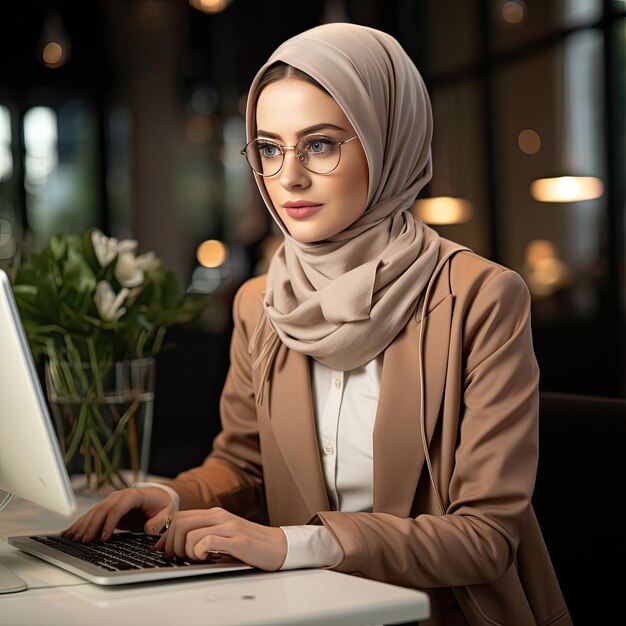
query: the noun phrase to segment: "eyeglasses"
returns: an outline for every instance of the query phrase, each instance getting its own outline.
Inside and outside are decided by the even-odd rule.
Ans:
[[[297,157],[304,167],[311,172],[319,174],[328,174],[335,170],[339,164],[341,156],[341,146],[357,138],[356,136],[343,141],[337,141],[327,136],[315,134],[305,136],[294,146],[284,146],[267,139],[257,138],[249,142],[241,152],[245,156],[250,167],[258,176],[267,177],[276,175],[283,167],[286,150],[294,150]]]

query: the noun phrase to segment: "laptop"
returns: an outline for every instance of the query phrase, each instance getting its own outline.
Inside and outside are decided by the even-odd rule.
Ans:
[[[253,568],[238,560],[225,555],[218,561],[194,561],[177,557],[169,558],[150,549],[159,537],[142,533],[116,532],[109,541],[100,543],[80,544],[58,535],[13,536],[8,538],[9,543],[17,548],[98,585],[115,585],[153,581],[209,574],[223,573],[241,570],[249,570]]]
[[[0,489],[64,515],[69,515],[76,509],[76,505],[42,390],[7,275],[0,269]],[[58,534],[8,537],[8,543],[12,546],[99,585],[115,585],[253,569],[253,568],[224,554],[219,561],[193,561],[176,557],[171,559],[151,548],[159,537],[141,533],[117,532],[110,541],[87,544],[76,543]],[[25,586],[16,585],[12,590],[17,592]],[[0,561],[0,574],[3,565]]]

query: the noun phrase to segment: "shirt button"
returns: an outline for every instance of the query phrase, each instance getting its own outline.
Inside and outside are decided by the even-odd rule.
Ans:
[[[332,445],[327,443],[327,444],[324,445],[324,453],[328,455],[331,455],[334,451],[334,449]]]
[[[338,377],[334,382],[335,386],[337,389],[341,388],[342,383],[340,379]]]

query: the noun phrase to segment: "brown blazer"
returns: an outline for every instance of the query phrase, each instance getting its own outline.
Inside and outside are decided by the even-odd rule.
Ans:
[[[424,624],[452,626],[456,624],[518,626],[572,624],[530,503],[535,480],[538,450],[538,370],[531,342],[528,290],[517,274],[442,239],[440,258],[450,255],[433,278],[424,319],[422,364],[419,359],[421,307],[384,353],[381,386],[373,437],[374,455],[373,513],[349,513],[330,510],[322,472],[313,409],[308,358],[281,345],[259,407],[254,400],[260,373],[251,367],[264,338],[248,353],[248,345],[261,315],[265,277],[253,279],[240,288],[234,303],[235,326],[231,348],[231,365],[221,400],[222,433],[215,439],[213,452],[201,467],[183,473],[169,484],[179,492],[183,509],[219,506],[248,517],[265,510],[272,525],[322,523],[330,530],[343,550],[343,559],[331,569],[426,591],[431,599],[432,617]],[[420,422],[422,376],[424,388],[424,437],[430,457],[431,475],[424,450]]]

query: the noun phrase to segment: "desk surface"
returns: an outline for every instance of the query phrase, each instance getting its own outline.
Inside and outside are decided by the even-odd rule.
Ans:
[[[16,549],[0,538],[0,561],[29,584],[27,591],[0,596],[1,624],[21,625],[64,626],[88,622],[92,626],[123,626],[130,624],[170,625],[178,622],[187,626],[215,625],[356,626],[398,623],[423,619],[429,615],[428,597],[420,592],[325,570],[304,570],[270,573],[256,571],[204,576],[165,582],[136,584],[114,587],[97,586]],[[68,520],[24,501],[14,500],[0,515],[1,536],[56,532],[70,524]],[[95,501],[80,496],[78,515],[89,508]]]

